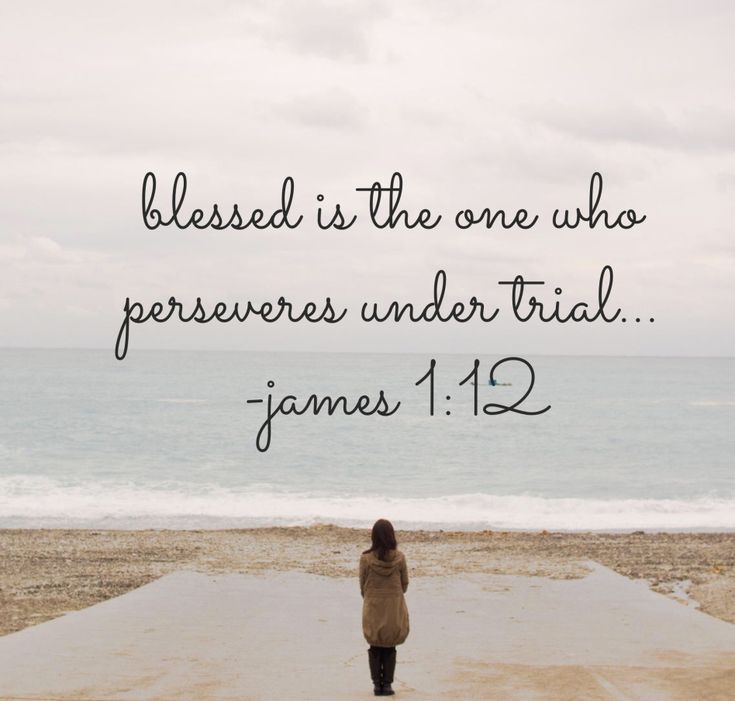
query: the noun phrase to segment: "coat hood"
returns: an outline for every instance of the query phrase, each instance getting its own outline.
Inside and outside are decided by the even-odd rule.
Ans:
[[[373,572],[385,576],[390,576],[399,566],[403,556],[399,551],[395,550],[389,552],[385,561],[379,559],[376,553],[372,552],[368,554],[368,565]]]

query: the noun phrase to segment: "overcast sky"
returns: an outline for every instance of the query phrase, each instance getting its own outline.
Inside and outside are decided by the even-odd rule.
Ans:
[[[601,266],[611,264],[617,276],[612,300],[630,317],[656,318],[656,324],[564,325],[511,323],[506,314],[490,324],[368,326],[348,320],[333,327],[276,325],[147,325],[131,330],[131,353],[137,348],[199,348],[699,355],[735,355],[735,73],[735,4],[728,2],[488,2],[455,0],[415,2],[209,2],[2,2],[0,9],[0,346],[113,347],[126,296],[145,304],[174,295],[184,301],[270,300],[284,294],[296,302],[332,297],[356,314],[361,300],[430,301],[434,272],[446,269],[450,302],[474,296],[502,307],[508,295],[496,282],[521,274],[563,287],[566,299],[593,300]],[[164,198],[177,171],[188,173],[190,206],[276,207],[284,175],[296,179],[294,210],[306,216],[298,230],[203,232],[144,228],[140,212],[141,178],[154,170]],[[365,200],[353,188],[389,179],[395,169],[404,173],[406,207],[428,206],[445,217],[437,229],[378,231],[365,224]],[[547,222],[552,208],[584,206],[591,173],[597,169],[605,178],[603,204],[613,211],[631,207],[648,218],[632,230],[556,231]],[[534,230],[455,230],[452,212],[467,207],[528,208],[543,215]],[[345,232],[318,232],[312,221],[318,193],[361,215],[360,224]]]

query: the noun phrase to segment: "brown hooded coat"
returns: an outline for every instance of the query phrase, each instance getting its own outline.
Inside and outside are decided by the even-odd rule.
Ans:
[[[362,625],[364,637],[370,645],[381,647],[392,647],[404,642],[409,632],[409,617],[404,595],[408,585],[408,576],[406,560],[403,554],[396,549],[388,553],[386,561],[381,561],[374,552],[361,555],[359,568],[360,588],[363,599]]]

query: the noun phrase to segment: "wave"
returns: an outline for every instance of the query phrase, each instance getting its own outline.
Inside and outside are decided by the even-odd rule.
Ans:
[[[257,489],[236,489],[186,483],[163,483],[152,487],[124,483],[63,483],[44,477],[17,475],[0,478],[0,527],[175,528],[223,528],[328,523],[347,526],[366,527],[381,515],[389,518],[402,528],[477,530],[483,529],[616,530],[639,529],[660,530],[735,530],[735,499],[704,497],[689,499],[617,499],[544,497],[524,495],[460,494],[420,498],[283,492],[261,487]]]

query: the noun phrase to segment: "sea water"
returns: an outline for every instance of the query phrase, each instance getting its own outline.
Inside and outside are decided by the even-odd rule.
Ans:
[[[111,350],[44,350],[0,349],[0,527],[203,528],[325,523],[363,526],[384,515],[404,528],[515,529],[735,529],[735,359],[584,357],[529,357],[537,378],[531,394],[518,408],[549,411],[532,417],[511,412],[487,416],[481,409],[486,403],[513,405],[528,388],[528,371],[521,363],[506,363],[496,370],[497,379],[511,386],[488,386],[487,375],[500,356],[482,356],[477,391],[479,415],[474,416],[474,386],[457,384],[473,369],[473,356],[436,355],[434,415],[429,415],[429,383],[415,384],[429,368],[430,355],[135,351],[120,363]],[[401,408],[392,416],[277,416],[272,423],[272,443],[266,452],[257,451],[254,438],[265,417],[265,404],[248,404],[247,399],[320,396],[377,397],[380,390]]]

